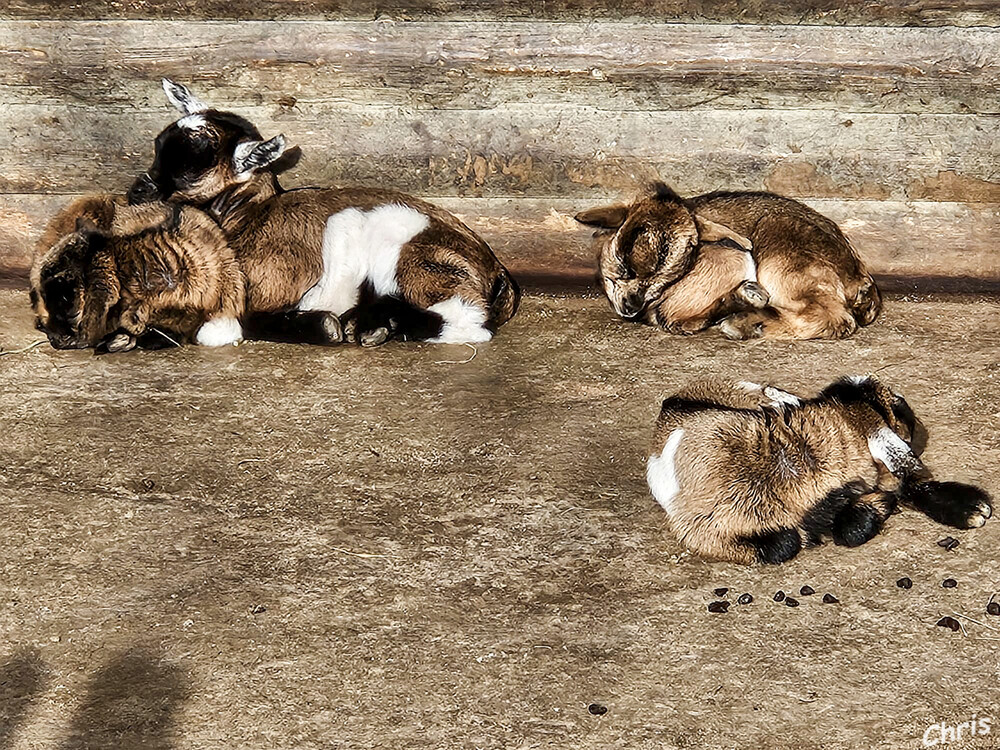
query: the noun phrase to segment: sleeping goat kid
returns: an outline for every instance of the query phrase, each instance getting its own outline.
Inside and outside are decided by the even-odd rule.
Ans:
[[[131,207],[112,196],[92,196],[75,201],[53,219],[37,246],[31,274],[31,300],[39,327],[56,348],[93,348],[117,353],[137,347],[161,348],[192,339],[203,345],[216,346],[238,341],[244,296],[243,277],[221,229],[210,217],[194,208],[157,203]]]
[[[318,343],[312,336],[318,325],[336,315],[344,325],[331,331],[329,344],[344,339],[377,346],[392,337],[456,343],[485,341],[516,312],[520,295],[516,283],[485,242],[453,215],[424,201],[391,190],[307,188],[283,191],[275,175],[293,154],[280,134],[266,141],[252,124],[236,114],[210,109],[183,86],[164,79],[166,97],[184,115],[156,137],[154,165],[130,188],[129,199],[133,204],[156,200],[196,205],[211,214],[223,228],[247,278],[248,336]]]
[[[712,193],[685,200],[664,184],[656,183],[636,201],[591,209],[576,215],[577,220],[607,233],[600,255],[600,272],[603,288],[617,314],[625,319],[640,320],[678,333],[693,333],[716,324],[728,338],[841,338],[874,321],[881,309],[881,297],[871,276],[835,223],[797,201],[766,193]]]
[[[875,536],[899,502],[912,505],[939,522],[962,529],[982,526],[992,511],[988,495],[973,485],[932,481],[919,458],[927,434],[904,399],[871,377],[850,377],[836,381],[814,398],[805,401],[778,389],[745,382],[705,381],[664,400],[656,428],[653,454],[648,462],[647,480],[655,498],[666,512],[672,529],[689,549],[706,557],[745,563],[779,563],[794,557],[804,544],[813,545],[827,537],[844,546],[859,546]]]

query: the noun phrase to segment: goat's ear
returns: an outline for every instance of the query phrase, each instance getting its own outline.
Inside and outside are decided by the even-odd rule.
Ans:
[[[272,164],[278,160],[286,150],[286,142],[283,135],[278,135],[267,141],[250,141],[239,143],[236,147],[233,158],[233,168],[239,176],[247,176]]]
[[[614,204],[585,210],[575,215],[575,220],[583,224],[609,230],[618,229],[626,220],[629,208],[623,204]]]
[[[710,220],[695,214],[695,219],[698,229],[700,242],[704,243],[719,242],[725,240],[730,240],[746,251],[752,250],[752,244],[751,240],[722,224]]]
[[[922,455],[926,447],[929,437],[927,429],[904,398],[899,393],[892,393],[891,411],[898,424],[905,430],[904,438],[910,446],[912,451],[918,456]]]
[[[661,181],[655,181],[649,185],[648,189],[654,199],[661,201],[666,201],[683,202],[683,199],[668,185]]]
[[[83,234],[88,234],[97,233],[99,230],[97,225],[91,217],[87,216],[81,216],[76,219],[76,226],[75,228],[76,232]]]
[[[170,80],[165,77],[162,81],[162,87],[169,102],[179,111],[185,115],[206,111],[210,108],[196,96],[186,87]]]

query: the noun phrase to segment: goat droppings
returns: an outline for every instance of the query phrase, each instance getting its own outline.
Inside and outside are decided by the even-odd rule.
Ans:
[[[995,616],[1000,614],[1000,603],[993,601],[988,604],[986,609],[987,613]]]
[[[955,632],[959,631],[961,627],[959,622],[955,619],[949,616],[944,616],[935,625],[948,628]]]
[[[738,604],[743,605],[749,604],[753,602],[753,596],[748,593],[744,593],[738,597],[737,602]]]
[[[953,550],[959,546],[960,542],[952,537],[946,535],[946,537],[938,541],[937,545],[949,551]]]
[[[723,597],[727,595],[729,589],[724,587],[720,587],[713,590],[713,594],[717,597]]]
[[[956,588],[958,584],[956,580],[952,578],[948,578],[943,580],[941,584],[943,588],[951,589]]]
[[[799,602],[795,599],[791,597],[787,597],[785,600],[785,604],[790,607],[799,607]]]
[[[904,589],[908,589],[912,588],[912,583],[911,579],[907,577],[904,577],[897,580],[896,584],[898,588]]]
[[[712,613],[727,613],[730,603],[726,601],[716,601],[708,604],[708,611]]]
[[[839,603],[839,599],[832,594],[826,593],[823,597],[823,602],[826,604],[832,604]]]
[[[809,596],[815,594],[815,590],[811,586],[805,585],[801,587],[799,594],[803,596]]]
[[[783,591],[779,590],[774,595],[773,600],[776,602],[780,602],[785,599],[785,595]]]
[[[602,704],[597,703],[593,703],[588,706],[588,710],[590,714],[599,716],[606,714],[608,710],[607,707]]]

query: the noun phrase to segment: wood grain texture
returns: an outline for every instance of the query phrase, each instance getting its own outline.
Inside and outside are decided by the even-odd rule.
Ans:
[[[355,108],[332,105],[303,106],[288,110],[260,106],[240,109],[269,136],[281,131],[306,154],[288,181],[289,185],[353,183],[387,185],[418,194],[499,197],[590,197],[612,191],[633,190],[637,184],[661,177],[685,193],[722,189],[768,189],[795,197],[967,201],[1000,201],[1000,118],[965,115],[868,115],[793,111],[611,112],[582,108],[511,107],[494,111],[409,111],[393,108]],[[95,110],[87,107],[7,106],[7,129],[0,131],[0,193],[72,193],[122,189],[151,162],[153,137],[173,116],[170,112]]]
[[[915,25],[1000,26],[1000,8],[991,0],[926,0],[919,2],[908,0],[721,0],[548,0],[544,4],[522,0],[283,0],[8,0],[0,10],[0,18],[57,19],[69,20],[113,18],[118,19],[342,19],[369,20],[377,18],[451,20],[521,18],[670,21],[686,22],[911,26]]]
[[[883,276],[908,277],[962,277],[1000,282],[1000,254],[995,251],[995,238],[1000,235],[1000,203],[972,205],[940,202],[809,200],[809,205],[838,222],[873,271]],[[487,240],[501,258],[515,273],[553,280],[588,280],[594,276],[596,250],[591,231],[572,220],[573,213],[591,204],[568,200],[436,198],[435,202],[458,215]],[[72,196],[0,195],[0,210],[6,218],[0,226],[0,267],[23,273],[30,261],[31,248],[50,217],[71,200]]]
[[[0,25],[0,96],[6,104],[75,104],[98,107],[160,104],[159,78],[170,76],[202,90],[214,102],[228,106],[334,106],[342,103],[422,109],[488,109],[511,104],[588,105],[605,110],[756,109],[825,109],[873,112],[1000,113],[1000,34],[985,29],[863,28],[553,23],[261,23],[163,22],[12,22]]]

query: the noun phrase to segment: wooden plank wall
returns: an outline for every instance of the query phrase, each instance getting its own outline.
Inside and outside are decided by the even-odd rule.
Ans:
[[[285,184],[352,183],[390,185],[437,200],[480,230],[514,269],[549,281],[590,278],[593,252],[588,233],[569,219],[575,210],[629,193],[645,180],[663,178],[685,194],[721,189],[768,189],[800,198],[838,220],[877,272],[902,287],[1000,288],[1000,158],[1000,3],[983,0],[960,2],[620,0],[485,1],[185,0],[8,0],[0,15],[0,267],[23,274],[33,239],[48,216],[69,197],[96,190],[121,190],[150,162],[152,137],[173,118],[158,85],[164,75],[188,84],[213,105],[239,110],[269,135],[281,131],[306,154]]]

